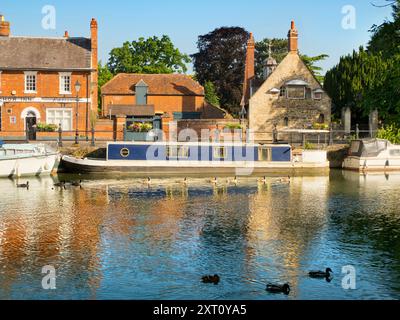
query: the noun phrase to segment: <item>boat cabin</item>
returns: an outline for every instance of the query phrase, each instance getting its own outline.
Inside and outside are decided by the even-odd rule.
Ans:
[[[352,142],[350,147],[349,156],[354,157],[366,158],[375,157],[400,157],[400,144],[399,146],[391,144],[389,141],[380,139],[369,139],[365,140],[356,140]]]
[[[270,145],[223,143],[172,143],[160,142],[154,143],[138,142],[126,143],[110,142],[107,146],[107,160],[128,161],[190,161],[213,162],[238,162],[243,161],[250,162],[292,162],[292,149],[290,145]]]

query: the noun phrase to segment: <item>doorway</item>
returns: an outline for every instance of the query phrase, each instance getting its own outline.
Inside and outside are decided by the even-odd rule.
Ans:
[[[37,123],[37,119],[35,113],[31,111],[29,111],[25,119],[26,123],[26,133],[28,140],[36,140]]]

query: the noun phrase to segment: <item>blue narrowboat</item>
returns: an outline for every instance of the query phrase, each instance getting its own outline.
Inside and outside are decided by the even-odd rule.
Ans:
[[[180,173],[185,174],[207,173],[224,174],[246,175],[254,173],[264,173],[279,169],[287,169],[292,170],[297,167],[309,167],[311,166],[293,160],[291,145],[269,145],[238,143],[209,143],[149,142],[109,142],[107,146],[107,152],[106,159],[78,159],[68,156],[63,156],[63,163],[68,172],[93,173],[122,173],[127,172],[141,174],[153,173],[168,174]],[[327,167],[326,163],[316,163],[312,167]]]

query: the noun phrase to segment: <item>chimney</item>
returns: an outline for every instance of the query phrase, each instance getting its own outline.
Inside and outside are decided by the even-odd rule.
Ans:
[[[243,106],[247,105],[249,100],[252,95],[252,91],[253,82],[255,75],[255,41],[253,35],[253,33],[250,33],[250,37],[247,43],[247,48],[245,66],[245,75],[243,89],[243,97],[242,106]]]
[[[291,28],[289,31],[288,36],[288,40],[289,46],[288,48],[289,52],[293,52],[298,53],[298,32],[295,26],[295,22],[293,20],[291,23]]]
[[[69,36],[69,32],[67,31],[65,31],[64,38],[67,38],[68,40]]]
[[[97,110],[98,106],[98,24],[95,18],[92,18],[90,25],[91,33],[91,64],[92,68],[91,77],[91,86],[92,110]]]
[[[9,37],[10,35],[10,23],[6,21],[5,20],[3,15],[0,15],[0,37]]]

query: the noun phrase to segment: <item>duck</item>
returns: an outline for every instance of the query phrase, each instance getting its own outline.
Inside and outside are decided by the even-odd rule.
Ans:
[[[287,295],[289,295],[291,289],[290,288],[289,284],[285,283],[287,284],[280,285],[276,284],[268,284],[266,290],[267,291],[271,293],[283,293]]]
[[[80,182],[77,181],[71,182],[71,185],[75,187],[82,187],[82,180],[78,181]]]
[[[327,268],[325,272],[321,271],[311,271],[309,272],[309,276],[312,278],[327,278],[327,279],[331,277],[331,273],[333,273],[332,269],[331,268]]]
[[[29,181],[28,181],[24,184],[17,184],[17,188],[24,188],[29,189]]]
[[[66,182],[64,181],[60,181],[62,182],[55,183],[54,186],[57,187],[65,187]]]
[[[220,281],[220,276],[216,274],[217,275],[211,276],[212,275],[204,276],[202,278],[202,282],[207,284],[211,284],[218,285]]]
[[[267,178],[265,176],[261,179],[259,180],[264,184],[268,183],[267,182]]]
[[[283,183],[290,183],[291,181],[291,177],[289,176],[286,178],[282,178],[278,180],[278,182]]]

